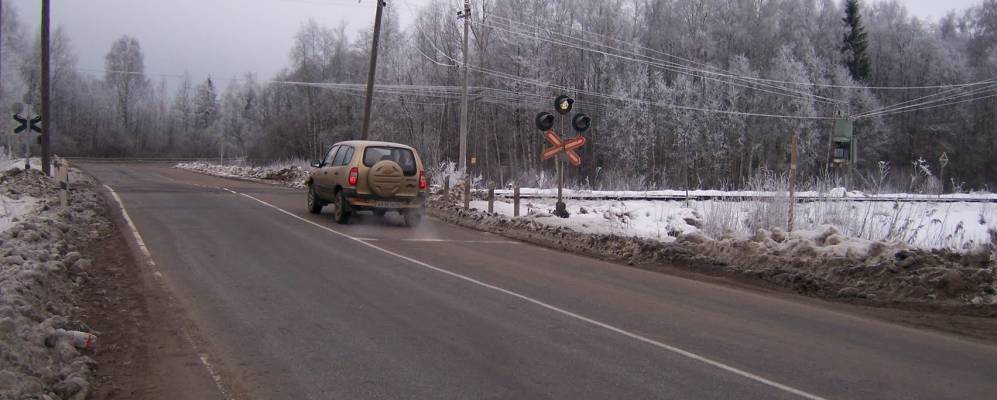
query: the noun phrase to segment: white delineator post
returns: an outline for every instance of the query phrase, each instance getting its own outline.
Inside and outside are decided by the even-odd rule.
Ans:
[[[68,207],[68,188],[69,178],[68,180],[69,169],[68,162],[64,159],[58,156],[54,156],[55,173],[53,174],[59,184],[60,194],[59,193],[61,207]]]

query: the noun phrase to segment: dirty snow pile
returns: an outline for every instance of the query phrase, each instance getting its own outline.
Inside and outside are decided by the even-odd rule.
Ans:
[[[0,193],[6,201],[17,202],[19,215],[11,216],[0,236],[0,399],[44,398],[85,399],[89,392],[89,380],[94,361],[89,356],[89,350],[80,350],[71,333],[88,330],[83,324],[74,320],[74,294],[79,286],[87,282],[91,261],[82,258],[77,247],[95,238],[99,231],[107,228],[109,223],[101,214],[102,203],[90,184],[83,182],[72,185],[71,206],[67,209],[60,208],[56,183],[34,168],[26,172],[13,168],[0,175]]]
[[[443,220],[559,249],[635,265],[667,265],[712,274],[732,275],[789,288],[801,293],[826,298],[845,298],[880,303],[927,303],[943,305],[970,305],[997,309],[995,278],[997,271],[997,230],[989,230],[987,241],[969,250],[921,249],[898,240],[887,241],[853,238],[828,225],[787,233],[780,229],[757,229],[752,234],[728,232],[711,237],[701,229],[704,223],[700,212],[675,202],[609,201],[570,201],[571,218],[563,219],[552,216],[553,203],[536,199],[523,199],[520,217],[512,217],[511,204],[496,201],[494,213],[486,213],[487,202],[473,199],[471,211],[452,203],[446,204],[438,193],[429,200],[431,212]],[[456,189],[451,198],[458,198]]]
[[[305,180],[308,176],[309,170],[298,165],[281,165],[277,164],[270,166],[221,165],[202,161],[182,163],[177,164],[176,168],[187,170],[220,177],[237,178],[276,183],[291,187],[303,188]]]
[[[572,217],[565,219],[553,215],[554,199],[522,199],[520,210],[522,216],[550,226],[567,228],[578,232],[596,234],[613,234],[654,239],[662,241],[673,241],[681,234],[698,232],[702,226],[702,218],[697,210],[680,206],[675,202],[635,201],[593,201],[583,200],[567,202],[567,209]],[[514,216],[514,205],[507,201],[495,201],[494,212],[506,216]],[[481,210],[487,210],[487,201],[473,200],[469,206]]]

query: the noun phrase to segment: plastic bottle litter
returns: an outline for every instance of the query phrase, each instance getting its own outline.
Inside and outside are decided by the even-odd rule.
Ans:
[[[70,338],[72,344],[77,348],[94,351],[96,345],[97,339],[96,335],[90,333],[72,330],[56,329],[56,335],[63,335]]]

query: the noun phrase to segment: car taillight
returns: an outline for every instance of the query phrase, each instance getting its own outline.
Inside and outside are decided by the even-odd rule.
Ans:
[[[426,178],[425,171],[420,171],[419,174],[419,190],[423,190],[427,189],[428,186],[428,182]]]
[[[354,186],[356,186],[358,181],[358,168],[356,167],[352,167],[349,173],[348,181],[349,185]]]

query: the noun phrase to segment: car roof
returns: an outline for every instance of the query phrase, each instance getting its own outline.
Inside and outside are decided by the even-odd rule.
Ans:
[[[403,144],[393,142],[375,141],[353,140],[335,143],[335,145],[350,145],[360,147],[372,147],[377,146],[398,147],[407,149],[414,150],[414,148],[410,146]]]

